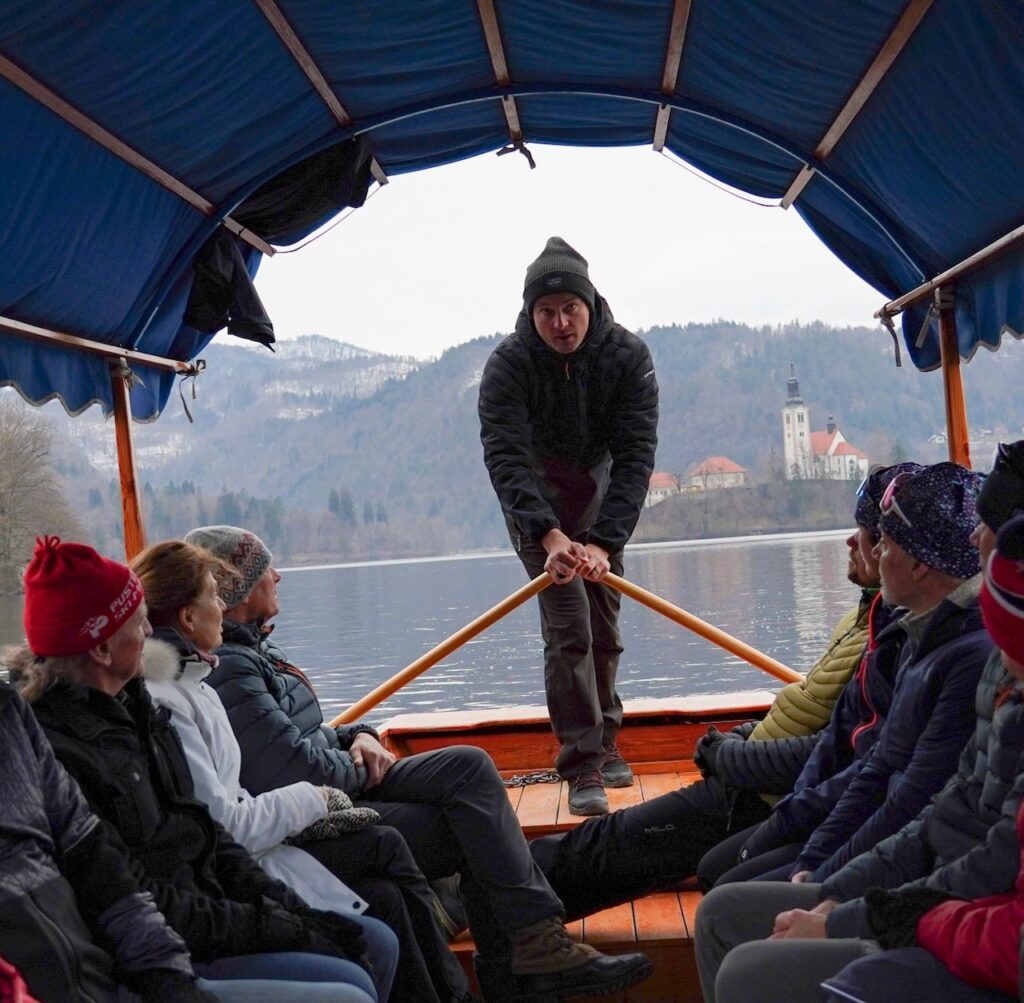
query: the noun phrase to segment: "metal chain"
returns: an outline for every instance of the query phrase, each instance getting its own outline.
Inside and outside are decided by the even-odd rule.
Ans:
[[[560,783],[562,779],[558,773],[553,771],[541,771],[527,774],[515,775],[503,781],[504,785],[510,788],[523,787],[536,784],[545,783]]]

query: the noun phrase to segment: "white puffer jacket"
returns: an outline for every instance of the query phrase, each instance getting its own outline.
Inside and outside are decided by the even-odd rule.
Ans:
[[[155,637],[146,642],[143,661],[146,686],[155,702],[171,711],[171,721],[182,743],[194,784],[196,798],[206,804],[212,817],[240,844],[252,854],[268,874],[285,883],[312,907],[343,913],[362,913],[368,905],[313,857],[297,847],[282,842],[327,814],[326,803],[315,786],[304,781],[253,796],[240,785],[241,753],[218,693],[202,681],[214,665],[197,652],[188,653],[186,641],[177,646]]]

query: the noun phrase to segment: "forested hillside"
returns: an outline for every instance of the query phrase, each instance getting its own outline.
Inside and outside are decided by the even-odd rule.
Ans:
[[[205,353],[209,369],[197,380],[195,401],[189,384],[183,387],[194,425],[174,395],[159,422],[135,427],[145,511],[152,539],[180,533],[199,521],[246,522],[265,535],[284,561],[310,561],[449,552],[506,545],[503,526],[481,459],[475,408],[480,371],[499,334],[452,348],[437,360],[423,363],[376,354],[314,336],[283,344],[279,354],[216,343]],[[654,357],[662,394],[658,468],[681,474],[707,455],[725,454],[750,470],[753,481],[771,484],[781,478],[780,412],[792,361],[816,430],[833,414],[844,435],[877,462],[911,455],[928,461],[944,458],[944,447],[928,440],[943,430],[941,375],[894,367],[892,340],[883,330],[837,329],[818,324],[756,329],[722,321],[642,331]],[[94,413],[72,420],[49,407],[57,469],[88,533],[99,546],[116,550],[119,517],[112,431]],[[998,355],[982,351],[964,370],[972,432],[983,439],[1020,437],[1023,416],[1017,400],[1024,377],[1024,345],[1007,338]],[[733,506],[725,494],[702,502],[706,515],[669,519],[672,507],[643,515],[644,536],[688,535],[708,523],[707,506]],[[769,496],[792,510],[792,502],[777,493],[761,496],[770,523]],[[746,525],[759,513],[757,500],[741,521]]]

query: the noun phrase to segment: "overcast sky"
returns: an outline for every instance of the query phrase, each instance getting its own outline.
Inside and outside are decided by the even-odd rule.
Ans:
[[[520,306],[524,272],[552,233],[564,237],[589,260],[591,280],[611,305],[617,319],[631,329],[721,318],[757,325],[819,320],[838,325],[873,324],[872,314],[885,300],[832,256],[793,211],[755,205],[720,190],[649,148],[579,150],[533,145],[538,169],[531,171],[522,155],[485,155],[469,161],[397,177],[331,231],[300,251],[264,260],[256,282],[280,340],[314,332],[382,352],[428,358],[481,335],[510,331]]]

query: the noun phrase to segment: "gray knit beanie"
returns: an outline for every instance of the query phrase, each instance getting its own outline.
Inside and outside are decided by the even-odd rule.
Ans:
[[[533,303],[543,295],[562,292],[575,294],[585,301],[590,311],[594,310],[596,294],[589,277],[587,260],[561,237],[553,236],[547,242],[544,249],[535,261],[528,266],[524,286],[524,304],[528,313],[532,311]]]
[[[220,597],[229,609],[244,601],[272,563],[272,554],[260,538],[251,532],[238,527],[226,526],[207,526],[194,529],[183,537],[186,543],[206,549],[225,561],[238,573],[236,577],[219,582]]]

